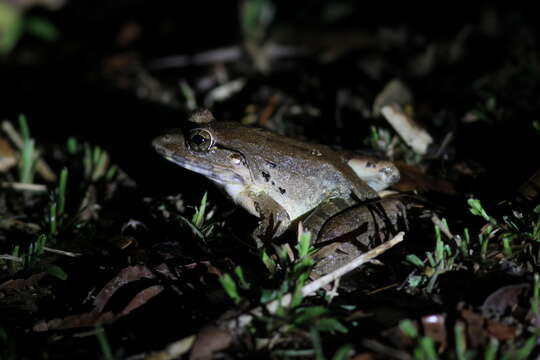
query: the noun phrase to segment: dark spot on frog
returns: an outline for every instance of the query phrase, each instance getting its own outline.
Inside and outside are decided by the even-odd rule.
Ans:
[[[285,194],[286,192],[287,191],[283,188],[279,187],[278,190],[279,190],[281,194]]]
[[[277,165],[274,163],[270,161],[266,160],[267,165],[271,168],[275,168]]]
[[[273,181],[271,181],[272,186],[275,186],[275,182]]]
[[[375,168],[376,166],[376,164],[372,162],[368,161],[366,164],[366,168]]]
[[[263,170],[262,175],[264,178],[266,182],[268,182],[270,178],[270,174],[264,171]]]

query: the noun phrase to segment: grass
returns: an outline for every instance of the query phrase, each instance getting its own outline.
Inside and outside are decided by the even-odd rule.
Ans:
[[[294,357],[308,356],[318,359],[344,359],[354,352],[354,346],[349,343],[349,334],[358,331],[354,322],[347,320],[340,305],[332,305],[332,298],[324,291],[312,298],[303,297],[301,290],[308,280],[314,263],[311,257],[314,251],[311,235],[300,228],[294,246],[274,244],[270,252],[260,250],[258,262],[267,270],[268,281],[260,283],[243,266],[237,265],[220,277],[218,281],[234,305],[262,306],[289,293],[293,294],[290,307],[279,307],[274,314],[264,313],[257,318],[249,330],[252,335],[264,338],[276,333],[286,345],[300,335],[304,348],[290,349],[278,346],[271,351],[277,356]],[[519,256],[529,256],[528,263],[538,263],[537,253],[525,250],[540,243],[540,207],[519,209],[515,206],[500,205],[501,209],[487,209],[479,199],[469,198],[467,202],[469,215],[481,221],[481,225],[464,227],[454,235],[456,227],[443,218],[433,226],[433,249],[421,255],[412,253],[402,259],[415,268],[407,278],[405,290],[415,290],[427,294],[437,294],[440,290],[440,279],[444,274],[465,269],[488,273],[494,264],[491,259],[495,252],[511,261]],[[44,263],[45,248],[61,240],[63,233],[73,233],[78,214],[68,214],[67,208],[81,208],[81,205],[67,203],[78,198],[69,193],[68,180],[72,175],[65,166],[61,171],[56,186],[49,194],[43,230],[27,247],[14,246],[11,255],[21,261],[8,261],[9,273],[14,274],[20,271],[44,271],[65,282],[69,275],[58,265]],[[510,347],[502,347],[501,342],[491,339],[480,349],[469,349],[464,322],[456,321],[453,326],[453,347],[446,350],[444,355],[460,359],[470,359],[480,354],[486,359],[501,357],[524,359],[531,355],[537,335],[533,332],[522,342]],[[66,152],[81,163],[79,176],[84,179],[83,188],[113,182],[118,169],[110,163],[109,155],[99,147],[80,142],[71,137],[67,143]],[[223,226],[216,227],[218,210],[210,203],[206,191],[189,217],[169,207],[173,221],[189,228],[204,248],[223,236]],[[399,325],[400,330],[415,342],[409,353],[415,359],[441,359],[436,340],[424,335],[410,320],[402,320]],[[530,301],[531,312],[537,317],[540,300],[540,278],[535,274]],[[102,327],[98,327],[96,335],[103,358],[110,359],[114,357]],[[26,143],[33,143],[26,120],[21,116],[20,128]],[[36,164],[22,155],[20,168],[32,169]],[[329,342],[329,337],[342,334],[344,341]],[[79,222],[78,230],[88,226],[83,222]]]
[[[101,326],[96,326],[95,331],[96,338],[97,340],[104,360],[114,360],[115,358],[112,351],[111,347],[106,336],[105,329],[100,325]]]
[[[268,250],[259,252],[259,265],[267,270],[267,280],[262,283],[240,264],[219,277],[219,282],[234,306],[262,306],[289,293],[293,294],[290,306],[278,308],[275,313],[262,313],[248,330],[252,336],[266,338],[273,334],[286,344],[301,343],[302,347],[293,349],[277,346],[271,350],[274,355],[292,358],[306,356],[318,359],[344,359],[355,352],[355,346],[351,345],[349,335],[357,332],[357,325],[347,319],[340,304],[335,305],[325,290],[313,298],[305,298],[300,290],[308,282],[314,262],[311,256],[314,251],[311,234],[299,229],[295,245],[276,244]],[[540,244],[540,207],[518,207],[508,203],[500,205],[500,209],[488,209],[480,199],[470,198],[466,200],[470,218],[480,220],[480,225],[463,227],[454,235],[459,227],[444,218],[433,225],[433,249],[422,254],[411,253],[403,259],[415,269],[409,274],[404,290],[420,291],[428,296],[439,293],[441,289],[440,278],[445,274],[466,269],[478,272],[489,272],[494,265],[492,260],[494,252],[510,261],[526,255],[530,264],[539,263],[538,252],[525,251]],[[21,261],[8,261],[9,272],[13,275],[21,271],[44,271],[65,282],[69,275],[58,265],[44,262],[45,249],[50,245],[59,244],[63,233],[73,233],[78,214],[67,213],[68,208],[81,208],[82,204],[67,203],[78,199],[71,194],[68,180],[73,176],[67,167],[63,167],[55,187],[49,194],[43,230],[26,248],[19,245],[13,247],[11,255]],[[525,340],[509,346],[491,338],[483,348],[470,349],[467,340],[467,331],[463,321],[459,320],[449,324],[454,332],[449,336],[453,345],[441,355],[436,340],[426,335],[410,320],[401,320],[399,330],[414,342],[409,355],[416,360],[437,359],[448,356],[458,359],[471,359],[479,355],[486,359],[501,358],[525,359],[531,355],[538,335],[532,330]],[[84,180],[83,189],[114,181],[117,167],[111,164],[109,154],[100,148],[69,138],[65,152],[81,163],[79,176]],[[216,227],[218,210],[210,203],[206,191],[189,217],[169,207],[173,222],[188,227],[204,248],[223,236],[223,226]],[[31,182],[35,165],[34,144],[25,117],[20,117],[20,131],[30,154],[25,156],[23,147],[20,167]],[[113,359],[114,355],[102,327],[96,327],[96,336],[103,359]],[[539,317],[540,291],[540,279],[535,273],[530,300],[530,308],[535,317]],[[6,356],[15,351],[3,335]],[[342,335],[343,341],[334,342],[328,339]],[[78,230],[84,228],[87,224],[79,222]]]
[[[57,187],[50,195],[48,218],[47,217],[46,221],[49,225],[49,236],[54,237],[58,234],[59,230],[62,226],[66,217],[65,210],[66,190],[68,174],[68,171],[65,167],[60,174],[59,182]]]
[[[33,183],[37,160],[39,156],[35,148],[35,140],[30,137],[30,133],[25,115],[19,115],[19,123],[20,131],[22,139],[22,148],[21,155],[19,163],[19,182],[26,184],[31,184]]]
[[[0,38],[0,56],[4,56],[11,53],[24,34],[28,34],[45,41],[54,41],[58,40],[60,33],[56,26],[45,17],[31,16],[25,14],[25,6],[20,6],[8,2],[0,3],[0,32],[2,35]]]
[[[38,183],[45,179],[36,170],[38,161],[47,160],[60,177],[47,183],[48,195],[8,190],[0,192],[0,319],[0,359],[68,356],[82,350],[95,358],[112,359],[166,347],[163,342],[198,334],[199,329],[228,311],[247,312],[293,293],[291,305],[260,312],[238,341],[215,357],[338,360],[364,356],[418,359],[527,359],[538,355],[538,319],[540,315],[540,204],[497,197],[501,189],[487,190],[477,187],[484,171],[494,182],[513,166],[499,149],[488,147],[491,136],[499,137],[499,144],[507,144],[518,131],[530,131],[531,137],[540,135],[535,98],[538,76],[534,34],[521,33],[484,36],[486,23],[466,25],[475,42],[465,44],[464,50],[497,44],[488,64],[467,62],[479,57],[472,52],[461,64],[437,63],[444,46],[411,28],[385,29],[365,33],[370,40],[349,51],[347,41],[321,44],[320,58],[287,58],[288,71],[265,48],[287,10],[272,0],[241,1],[238,11],[240,33],[252,62],[261,61],[256,70],[243,60],[230,65],[227,59],[207,72],[193,63],[186,75],[179,69],[167,73],[166,84],[175,84],[181,111],[195,109],[212,82],[243,81],[248,86],[214,106],[216,113],[228,119],[264,113],[267,126],[309,138],[321,129],[332,131],[318,136],[329,143],[336,142],[351,128],[350,138],[360,138],[360,127],[370,148],[414,166],[429,176],[455,184],[454,192],[407,194],[424,200],[410,211],[407,240],[358,272],[339,289],[322,289],[312,296],[302,296],[301,288],[310,281],[316,239],[302,230],[271,243],[265,250],[253,248],[247,214],[239,210],[230,217],[225,209],[233,207],[221,197],[209,197],[204,185],[183,184],[181,174],[174,190],[182,194],[204,193],[197,201],[160,198],[162,173],[151,173],[155,188],[124,184],[125,174],[113,161],[114,143],[92,143],[86,138],[67,137],[65,146],[44,143],[22,114],[17,122],[23,143],[17,168],[2,170],[7,182]],[[447,147],[437,155],[420,156],[407,147],[387,124],[371,117],[370,101],[387,80],[397,76],[407,80],[415,94],[414,113],[434,135],[449,134]],[[84,341],[78,328],[37,333],[33,326],[42,321],[50,325],[92,310],[99,293],[108,283],[120,285],[103,311],[114,313],[132,301],[145,302],[133,295],[148,285],[163,287],[163,292],[120,321],[93,326],[96,340]],[[17,50],[23,32],[51,40],[60,39],[55,26],[0,3],[0,46],[0,52],[40,64],[45,54],[34,48]],[[529,289],[504,315],[490,317],[478,309],[483,299],[507,284],[528,283]],[[340,31],[340,18],[351,26],[362,21],[351,16],[363,7],[346,1],[334,7],[323,5],[327,30]],[[423,317],[434,314],[443,319],[444,344],[422,324]],[[428,76],[407,73],[419,59],[435,62]],[[493,323],[516,331],[508,340],[486,329]],[[310,11],[290,15],[311,23],[318,5],[310,5]],[[479,330],[486,340],[474,347],[470,339]],[[464,309],[481,319],[478,327],[463,315]],[[132,240],[128,248],[116,247],[116,238]],[[535,158],[520,147],[512,157]],[[300,45],[309,51],[310,42],[320,40],[316,33]],[[80,253],[80,257],[60,255],[52,250]],[[136,40],[123,57],[139,51]],[[500,165],[494,173],[484,154]],[[33,275],[48,274],[42,281],[32,282]],[[142,78],[159,81],[160,72]],[[61,54],[77,52],[72,43]],[[130,283],[139,273],[152,274]],[[505,68],[498,61],[510,55]],[[61,112],[72,114],[66,102]],[[347,54],[344,62],[338,62],[342,51]],[[130,221],[144,226],[125,227]],[[466,136],[476,134],[475,142]],[[30,341],[31,346],[16,346]]]
[[[30,242],[27,248],[23,250],[21,245],[14,245],[10,254],[15,258],[8,263],[9,273],[13,275],[22,270],[32,270],[30,271],[45,270],[50,274],[62,280],[67,279],[67,275],[61,268],[54,264],[43,264],[43,258],[47,245],[55,243],[58,234],[67,216],[65,212],[66,188],[67,184],[68,172],[66,168],[61,171],[58,184],[55,190],[49,193],[49,201],[47,215],[44,221],[48,228],[48,232],[43,232],[38,235],[35,241]]]

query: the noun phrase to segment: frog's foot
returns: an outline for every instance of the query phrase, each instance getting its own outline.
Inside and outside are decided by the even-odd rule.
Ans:
[[[357,158],[351,158],[347,164],[353,169],[355,173],[373,189],[378,192],[398,182],[400,178],[400,173],[397,167],[391,162],[368,157],[364,158],[359,157]]]
[[[258,227],[254,231],[253,236],[254,238],[265,239],[270,239],[279,237],[287,230],[291,222],[290,218],[286,210],[282,207],[270,197],[265,194],[261,193],[258,194],[250,193],[250,198],[252,199],[255,212],[259,216],[260,220]]]
[[[279,220],[274,217],[274,214],[268,214],[267,217],[262,217],[257,228],[253,231],[251,235],[254,240],[258,249],[262,248],[266,244],[272,243],[272,239],[276,238],[282,235],[287,229],[290,222],[288,218]]]

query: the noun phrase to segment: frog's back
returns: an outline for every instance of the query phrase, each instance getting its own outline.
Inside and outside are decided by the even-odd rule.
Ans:
[[[216,141],[224,146],[236,149],[241,149],[252,173],[254,183],[260,186],[281,204],[292,212],[297,213],[310,210],[322,201],[331,197],[350,197],[352,192],[362,200],[375,197],[376,193],[355,174],[338,152],[325,145],[307,143],[291,138],[279,135],[259,128],[242,126],[236,123],[216,122],[212,124],[217,137]],[[291,210],[287,203],[295,204],[296,210]]]

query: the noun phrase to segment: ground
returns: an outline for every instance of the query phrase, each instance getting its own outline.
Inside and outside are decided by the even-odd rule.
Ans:
[[[0,121],[0,359],[153,359],[196,358],[342,359],[531,358],[538,355],[540,284],[537,269],[540,258],[540,181],[538,155],[540,150],[538,25],[532,8],[495,3],[414,5],[365,4],[348,0],[336,2],[251,0],[219,3],[204,1],[189,5],[175,2],[6,1],[0,2]],[[217,119],[263,127],[283,135],[390,159],[402,170],[402,181],[390,189],[407,206],[406,217],[387,234],[387,241],[402,230],[405,238],[341,280],[319,288],[313,296],[301,296],[301,288],[310,282],[316,240],[294,229],[263,252],[255,247],[251,234],[258,220],[233,204],[209,180],[158,157],[150,141],[165,130],[181,126],[193,110],[209,107]],[[292,294],[283,307],[267,307]],[[251,314],[244,327],[237,323]],[[404,134],[399,127],[412,122]]]

